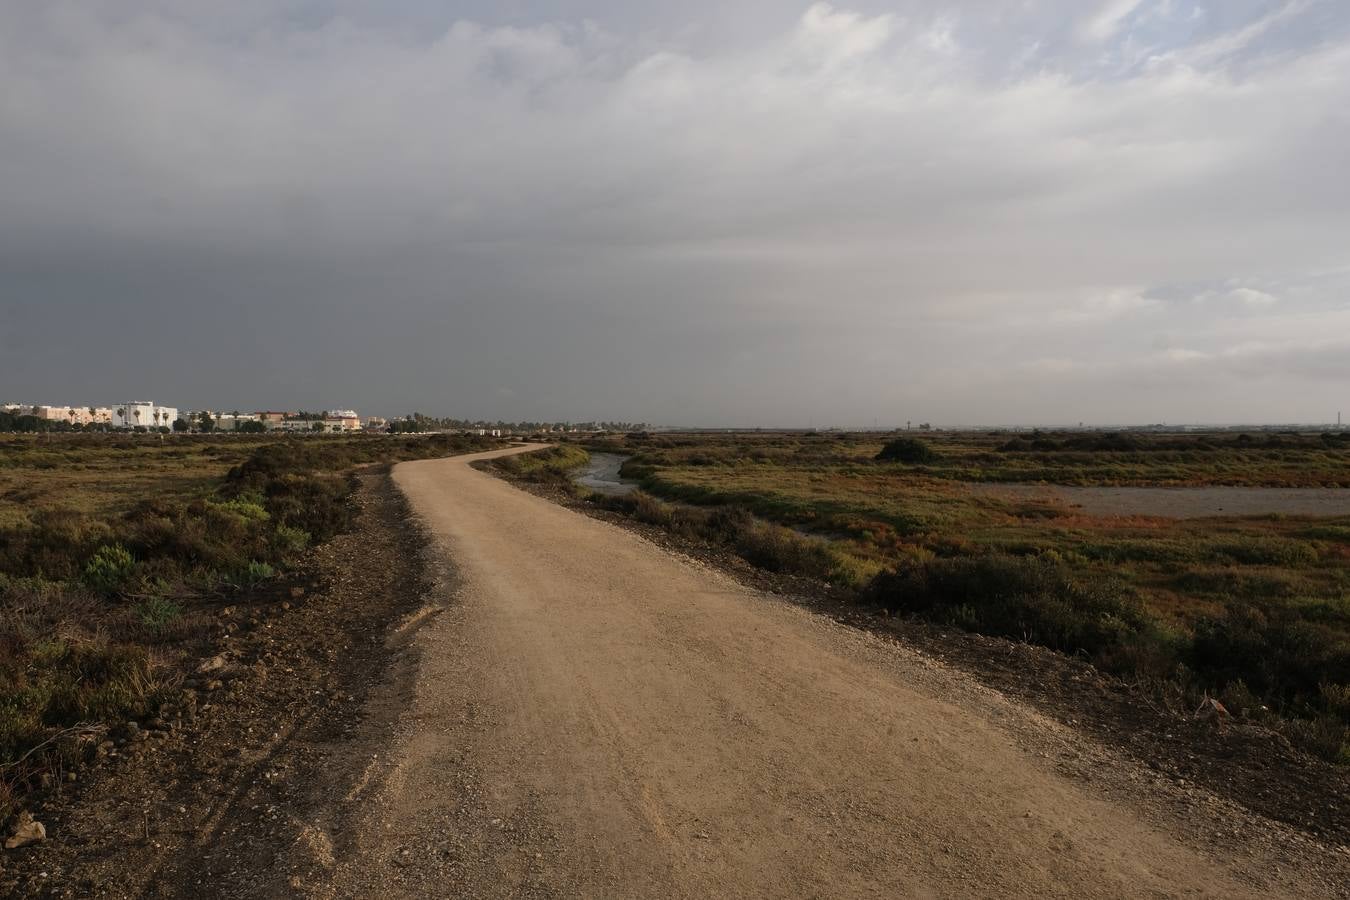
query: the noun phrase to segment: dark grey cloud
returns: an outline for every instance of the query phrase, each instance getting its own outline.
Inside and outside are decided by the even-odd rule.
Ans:
[[[359,3],[341,1],[53,3],[0,10],[0,399],[87,403],[141,394],[183,406],[323,406],[512,417],[627,417],[669,422],[1059,421],[1325,419],[1333,415],[1350,373],[1333,340],[1350,320],[1350,182],[1342,171],[1350,130],[1350,14],[1337,2],[1136,0],[857,4]]]

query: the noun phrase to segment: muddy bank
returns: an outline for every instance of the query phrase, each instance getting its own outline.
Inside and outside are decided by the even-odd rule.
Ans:
[[[601,452],[592,452],[588,464],[577,471],[573,476],[574,482],[599,493],[615,496],[620,496],[630,493],[638,487],[637,481],[623,478],[620,474],[621,466],[631,457],[627,455]]]

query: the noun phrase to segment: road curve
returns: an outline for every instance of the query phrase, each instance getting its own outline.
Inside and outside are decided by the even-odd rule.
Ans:
[[[331,890],[339,897],[373,890],[377,896],[673,897],[1293,896],[1310,890],[1253,851],[1225,848],[1220,862],[1172,811],[1058,772],[1037,741],[1080,739],[929,660],[775,598],[756,594],[623,530],[539,499],[468,465],[486,455],[400,463],[394,477],[454,570],[444,589],[456,599],[422,628],[420,662],[382,793]]]

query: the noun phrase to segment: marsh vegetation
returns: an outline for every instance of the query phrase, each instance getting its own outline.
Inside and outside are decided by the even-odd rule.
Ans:
[[[621,497],[593,495],[591,501],[672,532],[730,549],[762,569],[821,579],[870,608],[1041,645],[1088,658],[1100,668],[1184,705],[1215,696],[1235,716],[1275,727],[1300,745],[1332,760],[1350,764],[1350,515],[1314,516],[1290,514],[1175,516],[1161,503],[1157,512],[1119,514],[1079,508],[1050,491],[999,491],[1000,483],[1143,488],[1308,488],[1325,492],[1335,510],[1350,492],[1350,435],[1057,435],[937,434],[920,437],[829,434],[635,434],[590,444],[594,450],[629,454],[622,474],[641,483],[641,490]],[[575,448],[560,448],[530,465],[533,480],[559,479],[580,462]]]
[[[7,818],[16,796],[83,763],[106,725],[157,716],[202,648],[215,611],[246,592],[264,591],[301,560],[306,550],[349,527],[354,469],[361,465],[487,448],[496,442],[459,436],[279,439],[196,437],[67,435],[0,439],[0,822]]]

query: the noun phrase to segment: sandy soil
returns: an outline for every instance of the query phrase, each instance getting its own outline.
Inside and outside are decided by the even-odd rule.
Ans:
[[[1130,776],[1131,765],[1082,737],[927,658],[744,587],[620,529],[546,502],[468,466],[482,455],[400,464],[394,477],[455,569],[416,638],[422,663],[358,789],[364,802],[340,821],[344,851],[322,879],[305,881],[310,896],[740,897],[1061,896],[1328,896],[1346,890],[1346,856],[1307,848],[1277,826],[1235,834],[1241,816],[1211,796],[1162,797]],[[1080,777],[1068,777],[1056,766],[1066,758],[1077,760]]]
[[[1056,485],[971,483],[966,486],[976,495],[1054,503],[1095,516],[1153,516],[1169,518],[1189,518],[1278,514],[1306,516],[1350,516],[1350,489],[1324,488],[1204,487],[1101,487]]]

